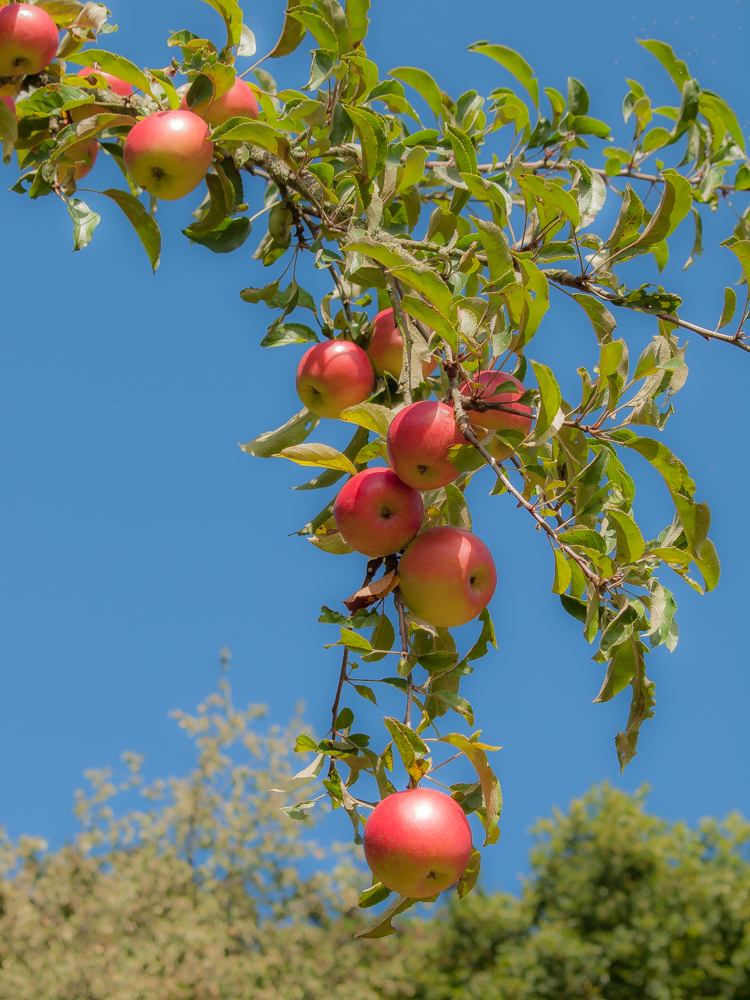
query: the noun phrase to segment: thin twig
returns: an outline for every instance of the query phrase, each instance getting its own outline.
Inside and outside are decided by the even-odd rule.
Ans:
[[[411,389],[412,373],[411,368],[412,344],[411,337],[399,294],[394,279],[383,266],[383,273],[385,278],[386,286],[392,306],[395,320],[402,337],[403,347],[401,381],[404,392],[404,398],[407,405],[412,403],[412,394]]]
[[[336,732],[336,720],[338,715],[341,696],[344,684],[347,677],[348,649],[346,646],[344,650],[336,695],[332,708],[332,724],[330,732],[335,736]]]

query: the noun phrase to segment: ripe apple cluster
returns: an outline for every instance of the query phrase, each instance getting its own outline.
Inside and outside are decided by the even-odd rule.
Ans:
[[[424,517],[423,491],[435,490],[455,481],[461,473],[450,458],[450,449],[466,441],[457,426],[453,406],[443,402],[424,400],[405,405],[391,422],[387,438],[388,468],[368,468],[353,476],[340,491],[334,504],[334,518],[341,535],[351,548],[372,558],[402,553],[398,568],[400,594],[409,610],[437,627],[455,627],[466,623],[478,615],[494,595],[497,577],[494,562],[486,545],[472,533],[450,525],[423,529]],[[403,342],[391,308],[377,314],[367,350],[347,340],[329,340],[309,348],[298,365],[296,380],[298,395],[310,411],[320,416],[336,420],[345,408],[365,401],[374,393],[377,376],[387,372],[396,377],[401,373]],[[520,430],[527,435],[532,423],[531,407],[516,403],[525,390],[521,382],[503,373],[485,370],[463,385],[462,391],[490,402],[513,403],[512,411],[489,409],[473,415],[473,423],[484,429]],[[506,445],[499,441],[492,445],[497,458],[507,457]],[[425,365],[426,371],[435,368],[434,360]]]
[[[217,126],[236,116],[258,118],[258,104],[252,89],[244,80],[238,78],[229,90],[217,98],[208,98],[189,109],[185,96],[180,109],[157,112],[142,119],[131,130],[125,143],[124,161],[135,183],[149,193],[164,200],[176,200],[189,194],[201,183],[212,161],[214,148],[210,138],[209,126]],[[0,8],[0,77],[19,78],[41,72],[56,57],[59,41],[58,28],[50,15],[42,7],[27,3],[14,3]],[[99,147],[95,138],[72,145],[60,158],[56,177],[60,183],[71,169],[76,182],[89,174],[96,160]],[[93,72],[99,80],[103,79],[114,94],[127,98],[133,94],[133,86],[107,72],[83,68],[77,75],[88,78]],[[11,112],[15,112],[15,102],[12,95],[1,95]]]

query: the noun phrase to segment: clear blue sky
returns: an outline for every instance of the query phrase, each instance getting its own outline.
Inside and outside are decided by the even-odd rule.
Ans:
[[[164,259],[155,279],[136,240],[115,206],[89,196],[105,218],[88,250],[71,256],[71,227],[64,205],[50,197],[35,204],[6,190],[17,178],[14,168],[1,168],[0,297],[0,462],[3,472],[0,529],[0,820],[12,834],[39,833],[58,845],[74,832],[73,793],[85,768],[115,764],[124,748],[145,752],[150,776],[184,772],[191,760],[187,743],[167,717],[170,708],[191,709],[216,681],[218,647],[231,647],[237,700],[267,702],[272,721],[285,721],[302,698],[312,727],[325,730],[339,656],[321,649],[330,634],[315,622],[321,602],[334,605],[358,586],[362,562],[320,554],[304,540],[286,537],[320,508],[321,493],[290,493],[306,474],[289,463],[251,459],[236,444],[282,423],[299,408],[292,377],[302,348],[260,349],[269,312],[240,302],[237,290],[269,279],[251,255],[262,229],[236,254],[217,258],[181,236],[197,198],[160,206]],[[620,779],[612,739],[627,717],[626,695],[605,706],[592,705],[602,676],[575,623],[551,593],[550,550],[506,498],[488,497],[490,481],[477,479],[470,494],[476,530],[495,553],[500,578],[492,609],[500,638],[499,651],[481,662],[466,686],[489,740],[505,746],[497,763],[505,798],[501,842],[485,855],[488,884],[514,889],[525,864],[530,823],[602,778],[628,790],[648,781],[655,812],[689,820],[738,808],[750,815],[747,736],[750,696],[745,639],[748,541],[743,523],[750,358],[694,337],[687,356],[692,371],[663,439],[685,461],[711,507],[724,576],[718,590],[702,599],[675,581],[682,637],[676,653],[651,656],[650,674],[657,684],[657,718],[643,726],[640,753]],[[584,80],[592,95],[591,114],[609,121],[625,138],[620,111],[627,75],[645,85],[655,104],[677,102],[672,82],[634,39],[653,36],[672,43],[702,84],[731,101],[747,134],[750,105],[746,77],[750,6],[745,0],[612,2],[569,7],[545,0],[517,3],[374,0],[368,50],[384,71],[403,64],[424,66],[455,97],[472,86],[484,93],[509,81],[499,66],[465,48],[483,38],[522,50],[544,85],[564,91],[568,74]],[[105,41],[141,65],[167,64],[166,34],[183,27],[220,38],[219,18],[198,0],[112,0],[120,31]],[[733,257],[715,245],[729,234],[727,216],[705,218],[706,253],[697,266],[682,274],[692,238],[686,227],[663,281],[685,297],[684,317],[711,327],[719,316],[723,286],[738,278]],[[552,364],[573,394],[576,365],[596,363],[595,340],[584,318],[556,301],[533,345],[532,357]],[[656,531],[669,516],[661,482],[637,465],[637,513]],[[281,26],[283,2],[244,6],[261,54],[273,44]],[[308,57],[302,52],[271,67],[282,85],[297,87],[306,80]],[[620,324],[633,352],[651,336],[651,320],[634,314]],[[101,189],[121,182],[102,156],[89,183]],[[322,837],[348,838],[348,822],[338,814],[326,823]],[[317,272],[302,283],[318,296],[326,291]],[[634,262],[627,276],[633,283],[653,276]],[[329,426],[318,436],[338,442],[339,430]],[[261,196],[248,184],[251,204]]]

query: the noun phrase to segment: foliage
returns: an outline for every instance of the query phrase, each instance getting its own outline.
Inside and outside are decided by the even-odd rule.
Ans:
[[[735,815],[722,824],[707,819],[697,830],[659,820],[644,812],[644,793],[631,796],[603,786],[537,826],[531,873],[520,898],[481,890],[438,911],[436,919],[410,918],[398,940],[353,941],[366,923],[356,907],[357,863],[347,848],[334,869],[303,877],[299,867],[321,866],[322,851],[299,835],[304,828],[278,811],[279,793],[268,789],[288,779],[288,734],[275,727],[260,731],[261,708],[236,708],[226,678],[194,715],[173,713],[198,748],[197,767],[185,778],[141,784],[139,756],[124,754],[130,775],[118,784],[109,771],[89,772],[91,791],[78,794],[77,810],[83,829],[71,844],[51,853],[40,839],[2,840],[0,890],[0,999],[5,1000],[82,1000],[172,1000],[183,996],[237,1000],[383,1000],[390,997],[423,1000],[565,1000],[587,996],[611,1000],[652,997],[690,1000],[744,998],[750,990],[750,865],[747,860],[750,826]],[[116,796],[138,792],[145,805],[116,816]]]
[[[569,814],[542,821],[536,828],[538,842],[532,853],[532,874],[519,901],[510,896],[477,894],[452,909],[435,936],[435,943],[418,996],[426,1000],[547,1000],[572,1000],[583,996],[620,1000],[645,997],[679,1000],[747,997],[750,992],[750,877],[747,850],[750,839],[750,825],[735,814],[722,823],[705,819],[695,831],[680,823],[671,824],[644,813],[644,793],[631,797],[605,785],[572,804]]]
[[[76,1000],[105,997],[109,1000],[173,1000],[177,997],[288,1000],[331,997],[371,1000],[376,986],[386,996],[395,994],[404,977],[403,961],[387,943],[358,944],[352,941],[356,900],[352,864],[344,854],[333,872],[301,878],[297,865],[322,858],[322,851],[299,837],[300,826],[278,811],[279,795],[268,791],[288,779],[289,733],[270,726],[265,734],[257,728],[262,708],[235,708],[226,679],[194,714],[173,713],[198,748],[197,767],[186,777],[142,785],[139,756],[124,754],[130,776],[117,784],[109,771],[90,771],[91,791],[78,794],[77,811],[83,830],[70,845],[50,854],[41,840],[2,841],[2,916],[0,920],[0,996],[5,1000]],[[118,817],[112,805],[115,796],[138,790],[145,804]]]
[[[267,214],[268,228],[253,255],[265,266],[285,262],[283,276],[240,292],[243,300],[275,314],[262,344],[269,348],[339,337],[366,346],[372,332],[368,306],[393,307],[405,345],[401,378],[380,380],[372,399],[341,414],[358,428],[346,452],[304,441],[319,423],[307,410],[243,446],[250,455],[284,457],[321,470],[304,489],[326,488],[383,456],[384,435],[395,407],[433,395],[451,403],[467,443],[454,458],[464,470],[455,486],[427,494],[427,524],[471,524],[467,501],[473,477],[488,464],[497,480],[493,493],[518,506],[552,548],[553,590],[596,649],[593,659],[605,666],[598,703],[631,688],[630,716],[615,742],[621,768],[634,757],[641,723],[654,715],[655,693],[645,667],[650,648],[677,645],[676,599],[657,574],[664,564],[700,593],[719,583],[719,560],[709,536],[710,514],[685,466],[659,438],[688,374],[681,328],[748,352],[743,330],[749,312],[746,299],[734,333],[721,333],[735,314],[736,294],[727,288],[716,331],[682,320],[680,297],[652,283],[629,287],[626,262],[645,255],[661,272],[669,256],[670,238],[687,219],[696,227],[690,266],[703,250],[701,216],[750,186],[744,136],[728,103],[692,78],[685,63],[663,41],[643,40],[677,86],[676,105],[654,108],[640,83],[629,79],[622,114],[633,131],[628,146],[604,145],[602,167],[585,151],[610,137],[610,125],[589,115],[589,95],[582,82],[570,77],[566,95],[540,84],[524,57],[503,45],[478,41],[471,50],[497,63],[498,86],[486,97],[471,89],[454,100],[421,68],[399,66],[384,74],[366,54],[369,0],[289,2],[283,32],[274,49],[253,66],[260,118],[234,118],[211,130],[216,152],[207,180],[208,193],[184,235],[212,252],[230,253],[246,242],[254,220]],[[393,747],[413,784],[430,776],[443,743],[464,755],[469,780],[447,789],[484,824],[486,844],[496,841],[501,795],[479,732],[444,732],[443,716],[473,730],[474,708],[460,695],[460,681],[496,641],[488,612],[481,617],[481,636],[468,652],[458,650],[453,635],[406,614],[397,589],[398,555],[369,563],[363,589],[348,601],[349,616],[324,608],[320,621],[339,626],[343,660],[329,731],[321,742],[301,735],[295,748],[316,754],[293,787],[320,780],[334,807],[346,810],[359,843],[365,812],[392,790]],[[222,96],[237,78],[236,59],[255,50],[236,0],[208,0],[227,27],[224,47],[182,30],[167,40],[175,55],[169,67],[145,70],[101,48],[81,50],[108,22],[82,28],[83,5],[40,0],[67,30],[57,60],[42,74],[1,88],[18,92],[17,121],[0,102],[0,122],[6,162],[15,148],[22,175],[14,189],[35,199],[53,193],[68,203],[78,250],[92,240],[99,218],[79,197],[63,153],[79,140],[96,137],[121,167],[126,133],[142,115]],[[490,455],[491,435],[477,438],[470,416],[487,404],[461,392],[463,381],[491,365],[537,381],[521,398],[535,408],[535,424],[526,439],[504,436],[513,453],[503,465]],[[556,374],[529,354],[547,313],[562,294],[573,298],[597,340],[600,360],[592,373],[580,365],[581,400],[563,399]],[[387,734],[373,750],[370,735],[353,730],[354,712],[341,704],[345,691],[377,702],[374,688],[357,682],[354,655],[369,663],[396,655],[398,665],[374,680],[405,691],[404,719],[384,719]],[[646,538],[636,519],[633,471],[643,459],[662,475],[675,515],[656,538]],[[156,269],[162,243],[154,212],[128,177],[129,190],[100,191],[125,211]],[[314,39],[310,78],[300,89],[281,89],[261,63],[293,52],[308,34]],[[634,310],[656,320],[654,339],[633,365],[625,339],[616,337],[616,310]],[[345,554],[329,502],[298,532],[326,553]],[[738,213],[735,229],[724,242],[747,273],[750,250],[748,212]],[[299,264],[329,271],[333,289],[318,304],[302,286]],[[140,89],[134,97],[119,98],[100,87],[97,69],[114,73]],[[608,196],[621,202],[612,233],[592,229]],[[264,185],[264,209],[249,219],[245,183]],[[421,362],[433,355],[439,365],[436,377],[423,378]],[[92,67],[85,80],[68,72],[68,63]],[[299,802],[289,815],[305,817],[315,798]],[[354,782],[366,774],[373,792],[353,793]],[[385,600],[392,592],[395,615],[389,618]]]

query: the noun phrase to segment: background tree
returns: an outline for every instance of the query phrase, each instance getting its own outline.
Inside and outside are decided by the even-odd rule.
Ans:
[[[600,637],[596,660],[608,664],[598,701],[632,687],[631,715],[616,744],[622,767],[633,757],[641,723],[653,714],[654,692],[644,670],[648,645],[676,645],[675,600],[654,575],[664,562],[700,590],[687,574],[694,563],[708,590],[718,582],[718,558],[707,536],[710,516],[683,464],[662,444],[632,431],[632,424],[662,429],[687,372],[676,331],[681,326],[744,350],[745,306],[734,334],[720,333],[735,312],[735,292],[728,288],[717,330],[703,329],[678,317],[679,297],[658,288],[629,289],[612,268],[646,253],[664,266],[668,238],[696,204],[712,204],[746,183],[744,140],[731,108],[716,94],[702,90],[666,44],[648,42],[682,93],[679,107],[657,109],[673,126],[648,128],[653,110],[641,87],[632,81],[624,112],[636,125],[630,149],[608,148],[604,169],[574,158],[587,136],[608,137],[609,126],[588,116],[588,96],[581,82],[570,79],[567,98],[547,87],[550,115],[530,122],[529,107],[511,89],[497,88],[489,106],[472,90],[453,103],[423,71],[403,66],[384,81],[364,52],[367,3],[291,7],[274,58],[293,50],[309,30],[319,43],[306,91],[276,93],[275,80],[256,68],[259,115],[214,122],[209,195],[185,235],[217,252],[231,252],[250,235],[240,172],[259,174],[268,182],[269,231],[257,254],[269,265],[291,250],[292,282],[244,290],[243,297],[281,310],[263,343],[268,347],[320,339],[310,326],[285,321],[296,306],[313,310],[323,337],[344,342],[352,355],[371,344],[367,289],[377,289],[380,305],[393,310],[403,346],[400,376],[380,382],[337,415],[359,427],[346,451],[302,443],[325,414],[319,405],[245,446],[252,455],[277,455],[325,469],[308,487],[319,488],[362,468],[395,447],[394,409],[437,397],[456,423],[441,460],[456,472],[426,494],[426,529],[448,532],[472,527],[464,492],[476,470],[488,463],[498,478],[495,493],[509,493],[547,538],[554,552],[554,590],[590,641]],[[234,57],[253,44],[235,2],[214,0],[227,25],[225,49],[181,31],[169,41],[184,57],[165,69],[143,72],[121,56],[81,46],[106,28],[105,8],[92,4],[50,11],[66,30],[56,61],[36,80],[20,55],[11,64],[6,89],[22,99],[0,110],[6,151],[16,146],[24,173],[16,189],[35,198],[53,192],[68,201],[78,249],[90,240],[99,217],[75,195],[77,182],[89,171],[100,145],[124,164],[152,197],[150,214],[139,200],[140,189],[104,191],[132,220],[155,268],[161,245],[152,196],[177,197],[197,185],[209,161],[201,132],[196,132],[200,155],[188,151],[190,183],[165,187],[176,150],[151,168],[146,161],[166,140],[160,122],[195,119],[177,106],[207,112],[235,90]],[[466,811],[482,818],[486,844],[496,841],[500,792],[477,734],[439,732],[436,721],[452,710],[474,727],[474,710],[459,693],[460,680],[495,639],[486,609],[480,638],[463,657],[445,627],[465,622],[434,612],[431,588],[415,574],[413,548],[399,565],[396,553],[372,554],[362,591],[347,601],[348,617],[324,608],[321,620],[341,626],[342,666],[329,736],[320,743],[302,735],[296,747],[318,755],[295,781],[314,780],[328,757],[327,794],[349,814],[358,841],[362,814],[375,804],[349,791],[361,774],[371,773],[381,797],[391,794],[392,748],[372,752],[367,734],[351,733],[354,714],[340,702],[345,683],[373,702],[373,689],[354,680],[352,652],[371,662],[392,655],[398,629],[398,676],[374,679],[405,691],[405,718],[383,720],[413,785],[436,769],[428,743],[447,744],[473,764],[477,780],[447,786]],[[581,403],[566,403],[550,368],[527,358],[528,346],[550,304],[550,287],[573,296],[593,325],[602,352],[594,377],[581,368]],[[621,457],[635,450],[661,473],[674,503],[674,521],[648,542],[633,518],[634,485]],[[614,339],[614,319],[606,305],[655,314],[660,330],[629,378],[626,342]],[[335,288],[318,307],[296,281],[297,259],[308,249],[331,274]],[[330,503],[300,531],[325,550],[341,555],[350,548]],[[477,42],[475,48],[512,72],[538,109],[540,89],[528,63],[506,47]],[[606,239],[587,233],[610,187],[623,197],[619,221]],[[422,94],[440,128],[425,128],[404,94],[402,81]],[[656,173],[643,172],[648,157],[682,143],[684,174],[656,159]],[[517,381],[509,379],[483,397],[480,372],[511,364]],[[483,165],[477,155],[507,125],[513,132],[509,148]],[[495,430],[490,416],[523,415],[535,407],[533,428]],[[618,188],[613,178],[641,182],[662,198],[648,209],[633,187]],[[747,255],[742,218],[728,243],[744,265]],[[115,95],[103,73],[113,75],[144,95]],[[436,204],[421,239],[412,239],[424,204]],[[458,891],[469,891],[479,867],[476,854]],[[5,7],[4,23],[27,13],[21,3]],[[189,77],[184,96],[171,83],[178,71]],[[84,76],[66,73],[65,60],[84,64]],[[362,903],[381,901],[388,892],[375,886]],[[425,378],[420,364],[435,360],[439,374]],[[518,387],[531,367],[539,388]],[[394,592],[395,621],[388,618],[383,601]],[[733,186],[723,183],[726,167],[739,165]],[[445,562],[431,567],[434,582],[450,567]],[[389,913],[370,932],[390,931]],[[412,900],[399,896],[391,911],[401,911]],[[572,269],[542,265],[573,260]],[[697,210],[695,255],[701,244]],[[422,711],[414,731],[411,712]]]

